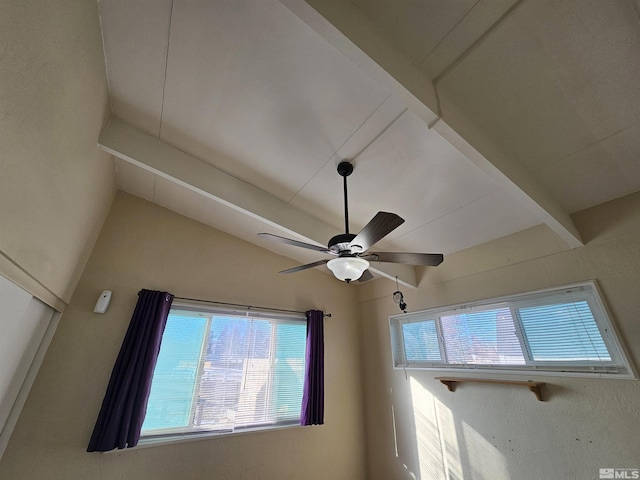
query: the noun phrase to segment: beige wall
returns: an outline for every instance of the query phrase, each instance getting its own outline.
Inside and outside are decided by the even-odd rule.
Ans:
[[[1,3],[0,12],[0,146],[0,268],[4,274],[50,303],[52,297],[68,303],[115,194],[114,165],[110,156],[98,151],[96,144],[102,126],[109,113],[107,87],[97,6],[95,1],[76,0],[51,2],[46,0],[16,0]]]
[[[439,373],[423,371],[398,371],[391,368],[388,316],[400,312],[390,298],[395,285],[376,281],[359,291],[363,344],[369,479],[438,479],[442,478],[535,480],[542,479],[579,479],[598,478],[598,468],[611,467],[640,468],[638,437],[640,430],[640,382],[634,380],[588,379],[520,376],[549,382],[544,392],[546,402],[538,402],[526,388],[478,384],[459,384],[454,394],[433,378]],[[448,257],[438,269],[425,269],[420,289],[404,292],[410,311],[521,292],[590,279],[596,279],[635,364],[640,365],[640,254],[640,193],[574,215],[574,220],[589,245],[565,252],[546,227],[537,227]]]
[[[124,193],[118,193],[98,241],[71,301],[65,312],[6,452],[0,463],[0,479],[21,479],[109,480],[117,478],[134,478],[142,480],[223,478],[236,479],[310,479],[355,480],[364,478],[364,444],[362,420],[357,310],[353,288],[317,271],[310,271],[291,276],[277,275],[277,271],[291,266],[291,261],[216,230]],[[298,310],[322,309],[334,315],[325,320],[326,374],[325,425],[223,437],[186,443],[105,454],[85,452],[111,370],[141,288],[167,290],[180,296]],[[113,296],[110,308],[105,315],[92,314],[93,305],[102,289],[112,289]]]

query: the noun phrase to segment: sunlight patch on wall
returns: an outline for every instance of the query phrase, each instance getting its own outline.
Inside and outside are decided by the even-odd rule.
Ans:
[[[497,448],[483,437],[479,433],[466,423],[462,421],[462,428],[466,446],[466,453],[468,458],[468,462],[472,472],[471,478],[476,479],[486,479],[497,480],[510,478],[505,457],[501,454]]]
[[[434,396],[434,400],[440,435],[441,444],[443,452],[444,467],[447,474],[446,478],[450,480],[455,480],[464,478],[461,462],[459,446],[455,424],[455,420],[452,411],[442,403]]]
[[[455,479],[462,478],[462,471],[454,420],[451,411],[440,402],[415,379],[411,377],[410,381],[419,465],[420,479]]]

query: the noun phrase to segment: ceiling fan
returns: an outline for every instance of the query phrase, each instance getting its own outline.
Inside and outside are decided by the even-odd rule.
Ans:
[[[278,272],[284,274],[297,272],[325,264],[334,273],[335,277],[348,283],[355,280],[364,281],[374,277],[368,270],[369,261],[417,265],[436,266],[443,262],[443,254],[392,252],[367,252],[368,249],[402,224],[405,220],[393,213],[383,212],[378,212],[357,235],[349,233],[348,203],[347,196],[347,178],[353,171],[353,164],[344,161],[338,164],[337,171],[343,178],[345,222],[345,233],[337,235],[330,239],[327,248],[314,245],[268,233],[259,233],[258,236],[273,241],[316,251],[335,256],[336,258],[314,262]]]

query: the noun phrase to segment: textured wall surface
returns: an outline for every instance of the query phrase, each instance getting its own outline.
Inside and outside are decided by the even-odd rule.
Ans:
[[[111,480],[116,478],[161,479],[363,479],[365,464],[357,312],[353,288],[319,272],[310,271],[294,276],[277,275],[277,271],[291,266],[291,261],[127,194],[119,193],[72,299],[64,314],[0,466],[0,479],[20,479]],[[136,449],[106,454],[85,452],[111,371],[141,288],[166,290],[179,296],[270,307],[303,310],[315,308],[330,312],[334,316],[325,320],[326,371],[325,425],[229,436],[178,444]],[[103,288],[113,290],[111,305],[105,315],[92,314],[93,306]]]
[[[107,87],[97,6],[96,2],[77,0],[50,2],[43,0],[1,2],[0,13],[0,141],[2,148],[0,163],[0,251],[64,302],[68,302],[96,239],[115,193],[115,171],[112,157],[97,150],[97,138],[109,112]]]
[[[600,468],[640,468],[637,438],[640,427],[640,381],[520,375],[522,381],[530,378],[549,383],[544,388],[545,402],[538,402],[526,388],[484,384],[459,384],[453,394],[434,378],[443,372],[392,370],[388,317],[399,312],[391,297],[393,286],[376,281],[359,291],[361,323],[363,327],[363,364],[365,368],[365,393],[369,479],[506,479],[521,480],[598,478]],[[574,214],[574,220],[588,244],[583,248],[562,251],[553,236],[541,226],[448,257],[438,269],[425,269],[420,289],[404,292],[410,311],[460,303],[594,279],[598,282],[615,324],[636,366],[640,364],[640,324],[637,313],[640,309],[640,195],[636,194]]]

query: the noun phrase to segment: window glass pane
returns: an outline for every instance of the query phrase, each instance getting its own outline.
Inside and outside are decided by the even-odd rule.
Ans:
[[[522,308],[518,310],[529,344],[532,356],[535,361],[610,361],[611,359],[587,302],[583,301]]]
[[[436,325],[434,320],[406,323],[402,325],[402,331],[405,353],[406,362],[442,362],[437,333]]]
[[[221,432],[280,423],[297,423],[300,416],[304,380],[306,337],[306,322],[297,320],[267,319],[209,314],[174,310],[169,315],[155,372],[142,435],[160,435],[182,432],[214,431]]]
[[[444,316],[440,318],[443,337],[448,363],[461,364],[488,364],[517,365],[526,364],[515,328],[509,307],[500,309]]]
[[[279,324],[276,328],[276,338],[274,384],[273,392],[276,408],[275,415],[278,420],[298,420],[300,417],[302,396],[304,385],[306,339],[306,323],[298,322],[299,323]]]
[[[271,360],[271,323],[264,320],[255,321],[244,318],[225,318],[215,317],[212,323],[208,349],[205,359],[202,383],[200,389],[195,421],[196,426],[219,429],[231,428],[235,425],[242,425],[263,423],[267,415],[265,391],[268,387],[267,381]]]
[[[635,373],[625,354],[594,282],[585,282],[543,290],[416,312],[406,315],[390,316],[391,344],[394,366],[398,368],[466,370],[480,374],[488,371],[509,374],[521,372],[536,375],[549,374],[554,375],[635,378]]]
[[[142,430],[150,430],[183,427],[189,424],[190,420],[194,391],[196,386],[197,374],[204,337],[206,332],[207,318],[170,314],[167,320],[160,351],[155,369],[150,395],[147,405],[147,411]]]

